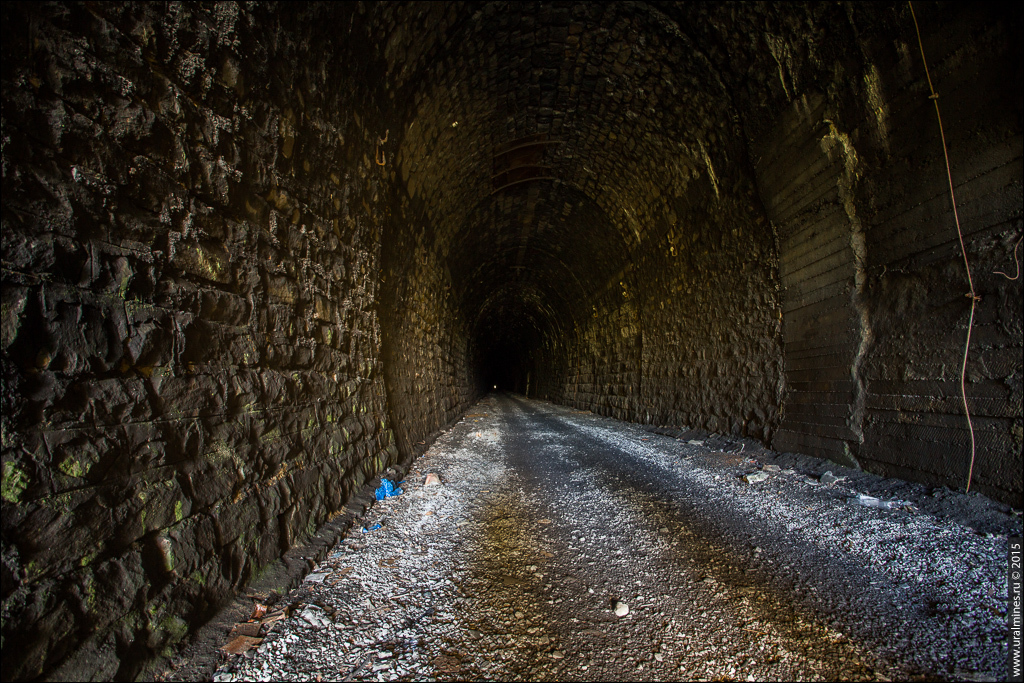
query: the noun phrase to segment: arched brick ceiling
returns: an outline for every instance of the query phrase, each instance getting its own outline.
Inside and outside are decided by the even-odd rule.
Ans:
[[[403,130],[390,131],[396,169],[412,200],[421,205],[427,222],[422,239],[445,258],[466,319],[473,321],[496,296],[546,301],[540,315],[553,315],[552,324],[572,326],[588,298],[607,285],[632,251],[693,212],[702,213],[746,179],[744,148],[729,95],[714,68],[672,19],[650,5],[594,4],[569,6],[488,4],[478,9],[407,5],[382,9],[382,23],[397,23],[384,50],[396,103],[406,103]],[[538,178],[508,185],[517,178],[495,173],[508,166],[525,165]],[[518,159],[505,150],[519,147]]]
[[[617,230],[608,217],[589,197],[570,186],[555,182],[535,181],[527,187],[513,188],[482,198],[475,209],[466,216],[463,226],[455,234],[447,260],[463,310],[471,317],[477,316],[499,291],[509,292],[517,289],[534,292],[546,301],[558,324],[571,330],[580,306],[621,264],[620,258],[624,245]]]

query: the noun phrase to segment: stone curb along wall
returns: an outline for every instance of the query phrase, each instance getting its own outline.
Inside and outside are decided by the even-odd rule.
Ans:
[[[372,159],[380,129],[366,102],[376,78],[356,6],[278,8],[230,3],[211,5],[3,4],[2,516],[3,678],[133,678],[150,658],[169,649],[284,553],[341,510],[351,492],[398,458],[386,411],[376,304],[379,273],[381,174]]]

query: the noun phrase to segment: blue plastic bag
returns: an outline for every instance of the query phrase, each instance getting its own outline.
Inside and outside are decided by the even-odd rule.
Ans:
[[[394,483],[387,479],[381,479],[381,486],[376,489],[375,494],[376,500],[380,501],[392,496],[397,496],[403,493],[402,489],[397,487]]]

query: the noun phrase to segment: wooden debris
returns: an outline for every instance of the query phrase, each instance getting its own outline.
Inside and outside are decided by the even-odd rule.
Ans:
[[[251,637],[258,637],[262,623],[260,622],[245,622],[243,623],[236,623],[230,633],[230,637],[244,636]]]
[[[231,640],[220,649],[229,654],[241,654],[257,646],[262,643],[263,639],[240,635]]]

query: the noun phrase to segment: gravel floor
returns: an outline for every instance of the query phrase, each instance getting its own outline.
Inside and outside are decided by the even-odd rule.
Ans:
[[[748,442],[686,432],[648,428],[500,393],[484,399],[411,466],[401,495],[375,504],[348,536],[298,589],[269,605],[257,646],[225,660],[213,680],[582,679],[586,680],[1003,679],[1006,674],[1006,534],[1020,533],[1020,514],[981,498],[866,475],[801,456],[780,456]],[[892,509],[863,506],[859,493],[889,500],[899,492],[907,502]],[[438,474],[440,485],[424,485],[427,473]]]

